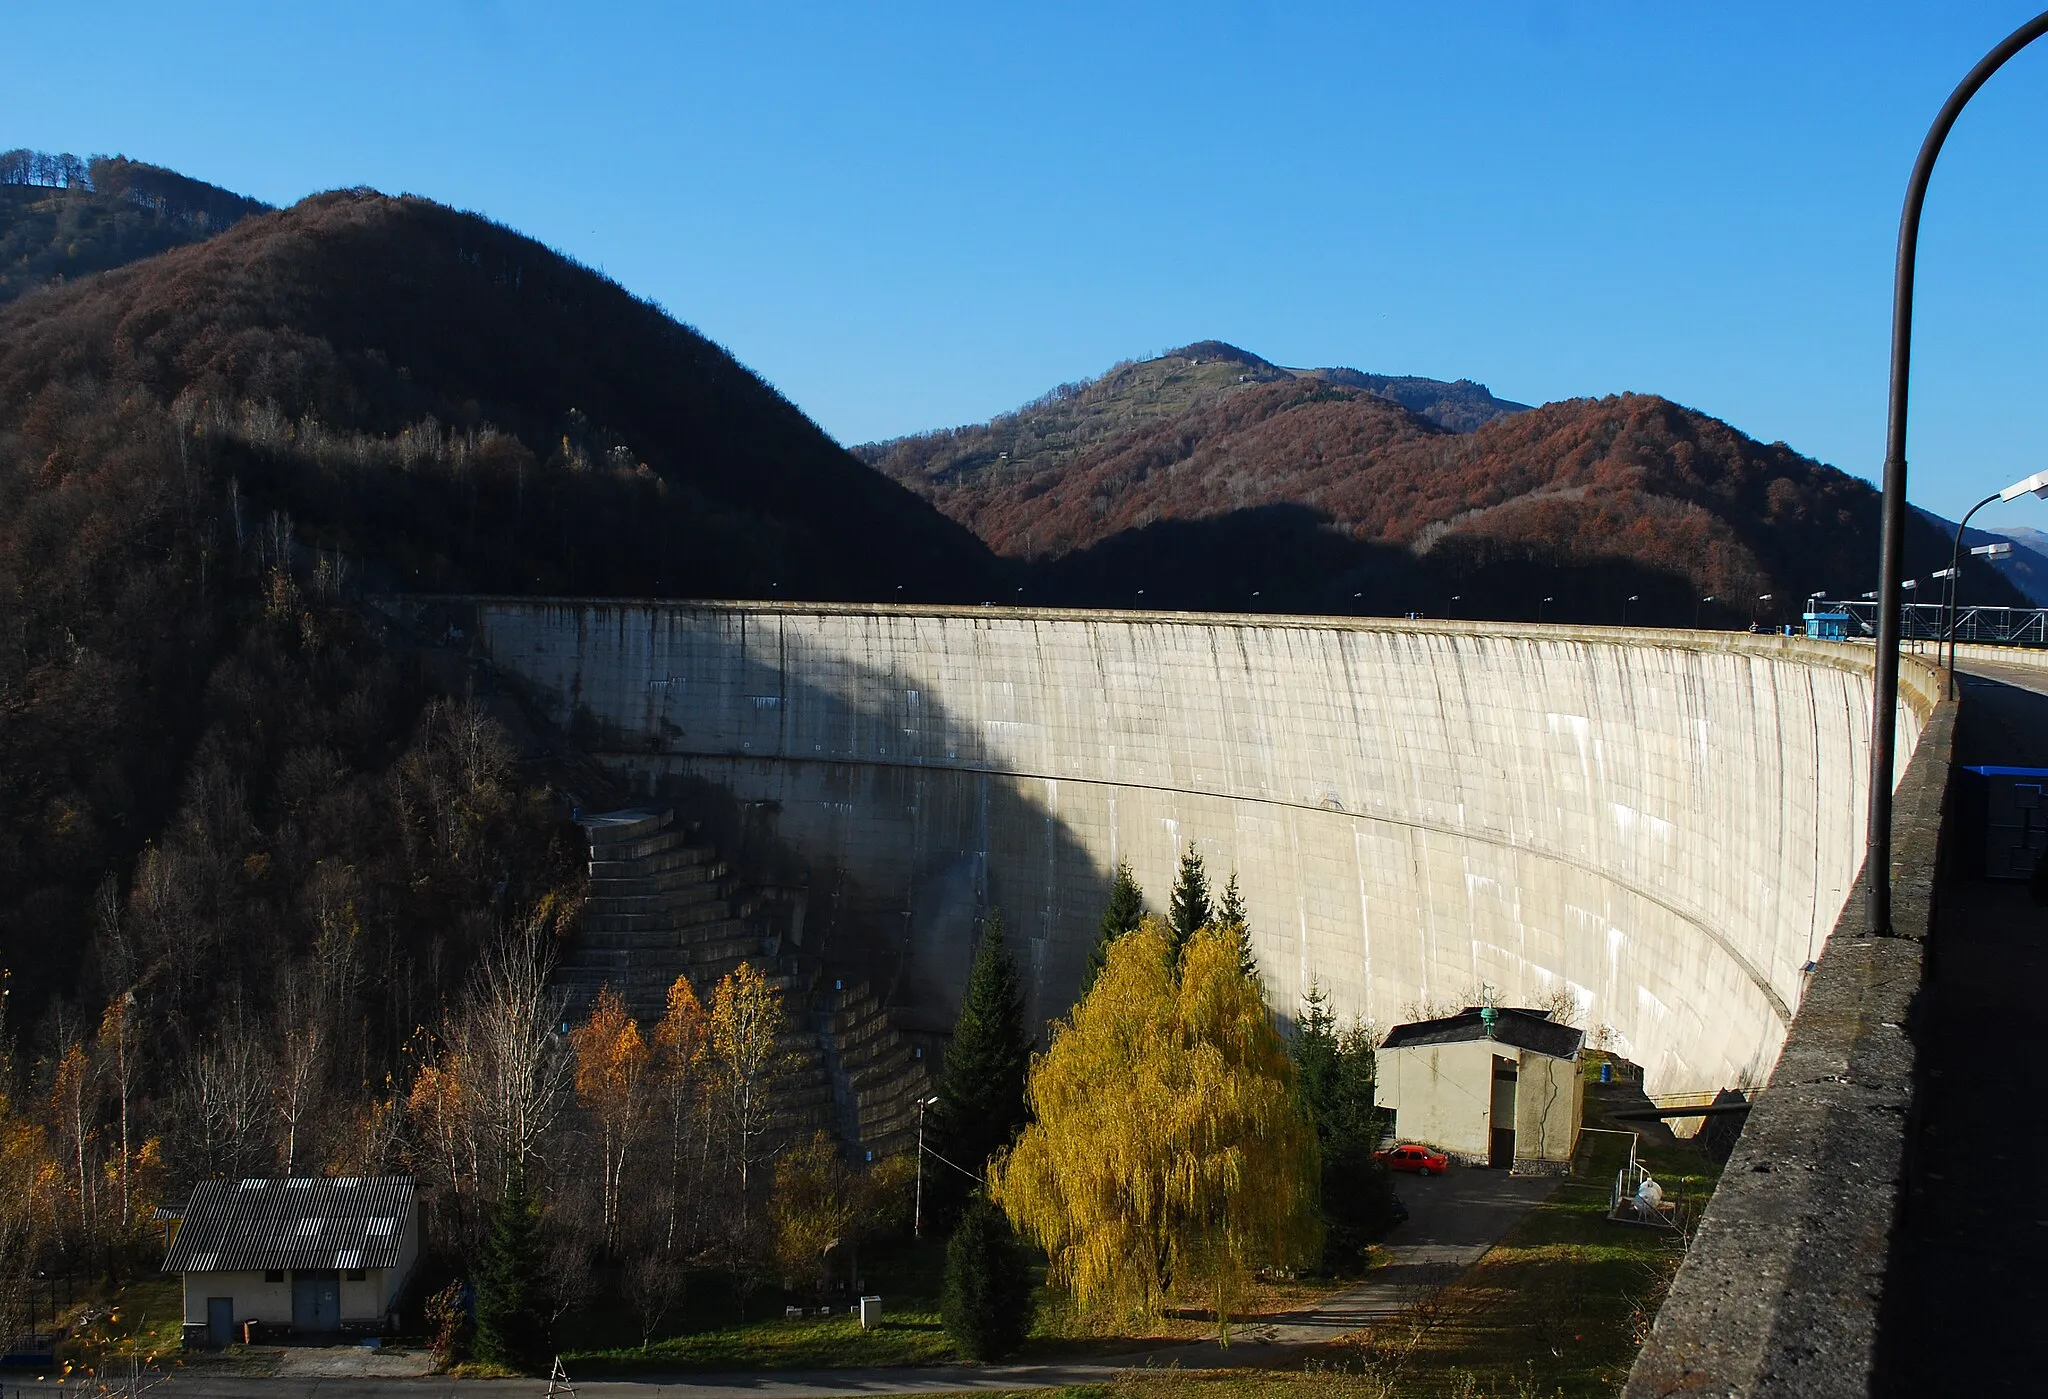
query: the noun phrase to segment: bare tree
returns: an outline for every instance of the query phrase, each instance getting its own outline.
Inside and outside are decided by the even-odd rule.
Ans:
[[[199,1177],[230,1178],[249,1175],[264,1153],[264,1125],[268,1117],[269,1066],[257,1040],[238,1013],[219,1027],[213,1041],[188,1057],[176,1092],[172,1117],[185,1141],[188,1172]]]
[[[303,1137],[320,1100],[327,1047],[320,1014],[316,1013],[302,979],[297,974],[287,973],[278,1004],[278,1059],[272,1092],[281,1127],[280,1164],[286,1177],[295,1173]]]
[[[566,912],[563,901],[549,894],[517,925],[483,948],[467,1017],[476,1060],[483,1128],[494,1153],[498,1189],[509,1175],[536,1160],[569,1095],[575,1065],[568,1044],[558,1032],[564,1000],[546,984],[554,958],[554,927]]]

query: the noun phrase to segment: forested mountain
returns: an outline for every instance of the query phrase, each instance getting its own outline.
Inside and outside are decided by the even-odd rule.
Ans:
[[[1232,345],[1213,340],[1195,343],[1150,360],[1122,362],[1095,379],[1060,385],[1038,399],[993,421],[856,447],[856,453],[885,474],[933,500],[955,518],[968,519],[980,492],[1032,481],[1130,433],[1212,407],[1263,385],[1310,382],[1366,391],[1400,404],[1441,427],[1461,432],[1526,407],[1493,397],[1484,386],[1464,379],[1453,383],[1414,377],[1371,375],[1349,368],[1286,369]]]
[[[561,813],[466,706],[440,703],[391,660],[350,596],[358,584],[504,592],[980,600],[990,557],[970,533],[867,469],[717,346],[599,276],[502,227],[422,201],[348,192],[242,221],[217,237],[0,306],[0,962],[11,975],[7,1036],[26,1035],[54,1063],[108,1001],[135,990],[164,1055],[163,1095],[233,1026],[304,1014],[296,999],[318,985],[347,1051],[328,1143],[343,1151],[426,1010],[466,982],[480,936],[558,893],[573,908],[581,869]],[[174,1174],[221,1167],[216,1142],[166,1141]]]
[[[1138,407],[1080,419],[1100,431],[1075,431],[1018,461],[963,455],[967,432],[894,443],[879,460],[1008,557],[1032,562],[1024,596],[1077,605],[1141,601],[1147,605],[1618,622],[1632,597],[1636,622],[1730,624],[1795,616],[1807,591],[1859,592],[1872,586],[1878,497],[1868,485],[1778,444],[1760,445],[1719,420],[1651,395],[1568,401],[1496,417],[1469,433],[1454,432],[1389,399],[1322,376],[1268,375],[1219,392],[1168,391],[1204,370],[1188,362],[1147,361],[1124,395]],[[1909,535],[1916,568],[1947,563],[1938,529],[1916,519]],[[1114,402],[1096,384],[1070,396],[1079,404]],[[1990,597],[2015,596],[1986,573]]]
[[[0,304],[45,285],[61,284],[212,236],[269,206],[169,170],[119,157],[80,158],[17,149],[0,154]]]

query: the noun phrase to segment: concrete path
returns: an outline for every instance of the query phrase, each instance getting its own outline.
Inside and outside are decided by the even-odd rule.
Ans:
[[[2048,1118],[2042,1111],[2039,1072],[2041,1000],[2048,983],[2048,910],[2034,904],[2024,883],[1959,877],[1954,859],[1940,886],[1914,1034],[1918,1052],[1907,1199],[1894,1248],[1880,1343],[1904,1391],[1985,1395],[2042,1393],[2034,1361],[2048,1297]],[[1966,659],[1959,665],[1963,706],[1956,733],[1956,764],[2048,767],[2048,669],[2000,666]]]
[[[1105,1382],[1133,1368],[1202,1369],[1260,1365],[1290,1349],[1327,1343],[1405,1308],[1429,1290],[1451,1281],[1480,1257],[1557,1185],[1554,1179],[1517,1177],[1482,1169],[1456,1169],[1441,1178],[1400,1177],[1397,1189],[1411,1215],[1386,1241],[1393,1260],[1359,1287],[1323,1300],[1311,1308],[1236,1326],[1228,1349],[1206,1340],[1084,1360],[1007,1365],[694,1374],[577,1383],[578,1399],[836,1399],[842,1396],[1020,1390]],[[308,1359],[271,1378],[210,1372],[203,1364],[172,1371],[152,1392],[163,1399],[539,1399],[546,1391],[545,1380],[465,1381],[339,1375],[340,1358],[320,1366]],[[45,1399],[60,1393],[91,1394],[81,1387],[7,1380],[0,1399]],[[336,1355],[335,1350],[301,1352],[307,1357]]]

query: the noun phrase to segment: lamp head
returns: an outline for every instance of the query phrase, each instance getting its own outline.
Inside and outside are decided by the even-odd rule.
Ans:
[[[2011,501],[2023,495],[2032,494],[2039,498],[2048,498],[2048,470],[2043,470],[2011,485],[2000,492],[1999,499],[2003,501]]]

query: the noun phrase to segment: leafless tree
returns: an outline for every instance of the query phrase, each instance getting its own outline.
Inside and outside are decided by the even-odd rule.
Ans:
[[[231,1178],[248,1175],[265,1154],[264,1127],[268,1119],[270,1068],[256,1035],[237,1012],[223,1022],[212,1041],[187,1058],[176,1090],[173,1117],[186,1143],[187,1167],[194,1175]]]
[[[558,1032],[564,1001],[547,983],[554,957],[553,925],[564,914],[560,901],[548,895],[522,920],[483,947],[468,1017],[477,1064],[483,1123],[502,1176],[536,1162],[568,1099],[574,1064],[567,1042]]]

